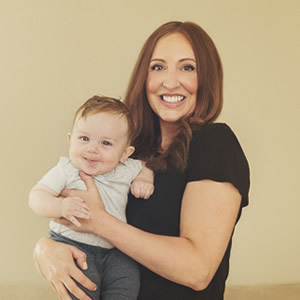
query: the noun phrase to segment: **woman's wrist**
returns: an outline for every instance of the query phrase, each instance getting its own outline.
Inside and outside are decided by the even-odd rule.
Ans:
[[[92,222],[93,226],[92,230],[91,232],[96,235],[101,237],[109,241],[110,241],[110,229],[114,226],[114,222],[119,221],[114,216],[110,215],[107,211],[103,210],[100,213],[100,214],[94,216],[94,221]]]

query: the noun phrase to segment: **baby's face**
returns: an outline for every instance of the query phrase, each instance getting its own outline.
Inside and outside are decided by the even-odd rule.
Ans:
[[[106,173],[112,171],[117,166],[119,162],[124,162],[127,158],[133,152],[134,148],[128,146],[128,133],[127,135],[128,126],[126,118],[119,115],[105,112],[85,117],[87,119],[77,118],[74,124],[72,133],[68,135],[70,143],[69,156],[72,162],[77,168],[90,175],[97,175]]]

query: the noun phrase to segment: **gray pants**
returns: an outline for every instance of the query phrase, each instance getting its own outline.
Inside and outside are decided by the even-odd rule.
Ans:
[[[116,248],[111,249],[107,249],[95,246],[85,244],[66,238],[51,231],[50,236],[53,240],[69,244],[74,246],[86,253],[88,268],[87,270],[82,270],[87,277],[97,285],[97,291],[89,291],[77,282],[77,285],[93,300],[135,300],[138,296],[140,284],[140,274],[136,262]],[[70,295],[73,299],[77,300],[77,298],[71,294]]]

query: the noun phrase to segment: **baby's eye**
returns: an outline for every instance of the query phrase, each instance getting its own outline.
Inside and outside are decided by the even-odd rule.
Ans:
[[[81,141],[85,141],[85,142],[89,141],[89,138],[86,136],[82,136],[79,138]]]
[[[112,146],[112,143],[108,141],[105,140],[100,143],[106,146]]]
[[[153,64],[155,65],[150,66],[150,70],[153,71],[160,71],[164,69],[164,67],[163,66],[158,64]]]
[[[184,65],[182,68],[182,70],[190,72],[195,70],[195,67],[192,65]]]

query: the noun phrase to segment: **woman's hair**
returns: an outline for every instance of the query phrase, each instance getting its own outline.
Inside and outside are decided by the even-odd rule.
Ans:
[[[74,126],[75,121],[80,118],[86,119],[89,116],[101,113],[109,113],[117,115],[120,115],[120,118],[125,117],[128,125],[128,143],[131,144],[135,135],[135,128],[131,112],[124,103],[117,99],[110,97],[101,96],[95,95],[82,104],[77,110],[74,117],[73,124]]]
[[[207,123],[211,123],[216,120],[221,111],[223,102],[223,74],[221,61],[217,50],[212,40],[209,36],[201,27],[194,23],[190,22],[169,22],[164,24],[154,31],[146,41],[141,51],[132,74],[125,97],[125,102],[128,106],[132,114],[135,125],[137,129],[136,136],[134,140],[135,152],[135,156],[146,161],[148,166],[156,170],[165,170],[169,163],[178,169],[182,170],[186,167],[188,158],[189,146],[192,136],[192,131]],[[191,45],[195,55],[198,86],[196,106],[193,114],[186,119],[182,121],[181,129],[165,153],[160,153],[160,146],[161,138],[159,123],[159,119],[149,106],[146,93],[146,82],[151,58],[156,45],[159,39],[173,33],[180,33],[188,40]]]

